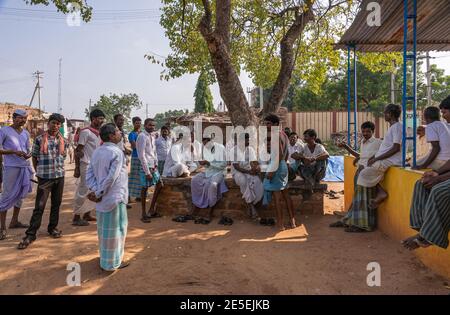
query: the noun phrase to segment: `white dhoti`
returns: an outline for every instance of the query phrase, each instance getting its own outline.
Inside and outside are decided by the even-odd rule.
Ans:
[[[239,172],[236,172],[233,176],[234,181],[240,188],[241,193],[243,198],[247,204],[251,204],[255,205],[262,199],[264,191],[262,182],[259,176],[252,175]]]
[[[442,167],[442,166],[448,161],[435,159],[432,163],[427,166],[427,169],[431,169],[435,171],[436,171]],[[425,163],[428,158],[429,154],[429,153],[424,156],[424,157],[417,160],[416,163],[419,166]]]
[[[389,167],[393,165],[392,163],[386,160],[382,160],[375,162],[372,166],[368,167],[364,167],[364,168],[359,174],[357,182],[357,185],[369,188],[374,187],[382,181],[385,173]]]
[[[89,193],[89,189],[86,183],[86,174],[89,164],[80,161],[80,176],[74,198],[74,215],[82,215],[90,211],[95,210],[96,204],[88,199],[87,196]]]

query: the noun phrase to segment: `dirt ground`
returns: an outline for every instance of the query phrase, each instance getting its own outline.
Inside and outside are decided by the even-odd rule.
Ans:
[[[363,234],[348,234],[339,229],[331,229],[327,226],[337,218],[332,215],[333,210],[343,210],[343,196],[334,200],[326,199],[327,214],[322,216],[296,216],[300,227],[278,233],[275,228],[261,226],[249,220],[237,221],[231,226],[218,225],[217,217],[210,225],[197,225],[192,222],[184,223],[173,223],[170,217],[155,219],[149,224],[140,223],[140,207],[135,203],[129,213],[129,226],[126,244],[126,258],[132,262],[129,267],[111,274],[100,271],[98,256],[96,226],[78,227],[71,226],[73,193],[75,189],[72,171],[68,171],[59,227],[65,235],[60,239],[52,239],[45,234],[49,210],[45,212],[42,226],[36,241],[26,251],[18,251],[16,247],[25,230],[9,230],[8,239],[0,242],[0,294],[449,294],[448,281],[436,275],[423,266],[414,255],[401,247],[399,243],[378,232]],[[67,266],[72,261],[81,265],[81,287],[66,286]],[[369,262],[378,262],[381,267],[381,287],[369,287],[365,281],[369,273],[366,269]],[[27,222],[31,216],[34,199],[34,192],[27,199],[20,217],[22,222]],[[343,183],[329,183],[329,189],[343,191]],[[11,214],[11,210],[8,216],[8,225]]]

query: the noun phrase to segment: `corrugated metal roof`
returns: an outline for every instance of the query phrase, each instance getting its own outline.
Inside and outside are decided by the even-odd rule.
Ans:
[[[404,7],[403,0],[380,0],[376,1],[381,6],[381,26],[369,26],[367,23],[367,16],[372,11],[367,11],[367,4],[375,0],[363,0],[358,13],[354,21],[350,27],[342,37],[338,44],[335,45],[335,49],[346,49],[348,45],[356,45],[357,51],[370,52],[391,52],[403,50],[403,13]],[[450,51],[450,0],[417,0],[417,51]],[[412,1],[409,1],[409,14],[413,12]],[[412,45],[412,27],[410,22],[411,35],[408,41]]]

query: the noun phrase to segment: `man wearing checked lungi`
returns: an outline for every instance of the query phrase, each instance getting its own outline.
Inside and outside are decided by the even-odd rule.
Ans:
[[[113,271],[117,269],[122,269],[130,264],[127,262],[123,262],[125,241],[127,232],[128,221],[126,204],[128,200],[128,180],[126,158],[123,152],[117,145],[122,140],[122,135],[119,129],[113,124],[107,124],[100,128],[100,136],[104,144],[94,151],[86,176],[86,182],[90,192],[87,197],[96,204],[97,229],[99,242],[100,266],[104,271]]]
[[[450,159],[444,165],[437,170],[425,172],[422,178],[416,182],[413,194],[410,211],[410,224],[411,228],[419,232],[419,233],[402,241],[403,245],[410,250],[414,250],[420,247],[425,248],[431,245],[435,245],[444,249],[448,248],[449,242],[448,236],[450,228]],[[450,100],[450,95],[440,105],[444,120],[449,120]]]
[[[444,249],[448,248],[449,243],[448,234],[450,230],[450,160],[438,170],[425,172],[421,180],[416,181],[410,211],[410,227],[420,233],[402,241],[403,246],[411,250],[414,250],[420,247],[425,248],[431,245],[435,245]]]
[[[141,198],[141,189],[139,173],[140,173],[141,165],[138,155],[136,147],[136,143],[138,136],[141,131],[141,125],[142,121],[140,117],[133,117],[132,119],[133,127],[133,131],[129,133],[128,138],[132,149],[131,162],[129,177],[129,198],[135,198],[136,201],[141,201],[140,196]]]

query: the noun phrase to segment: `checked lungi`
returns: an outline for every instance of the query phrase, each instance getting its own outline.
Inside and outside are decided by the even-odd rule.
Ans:
[[[120,203],[116,208],[108,212],[96,212],[98,237],[99,241],[100,265],[102,269],[110,271],[117,269],[121,264],[123,259],[125,242],[127,231],[128,222],[126,205],[124,203]]]
[[[450,180],[445,181],[436,185],[430,190],[425,188],[420,179],[415,185],[410,212],[410,227],[420,232],[421,236],[429,242],[446,250],[449,244],[448,234],[450,229]]]

